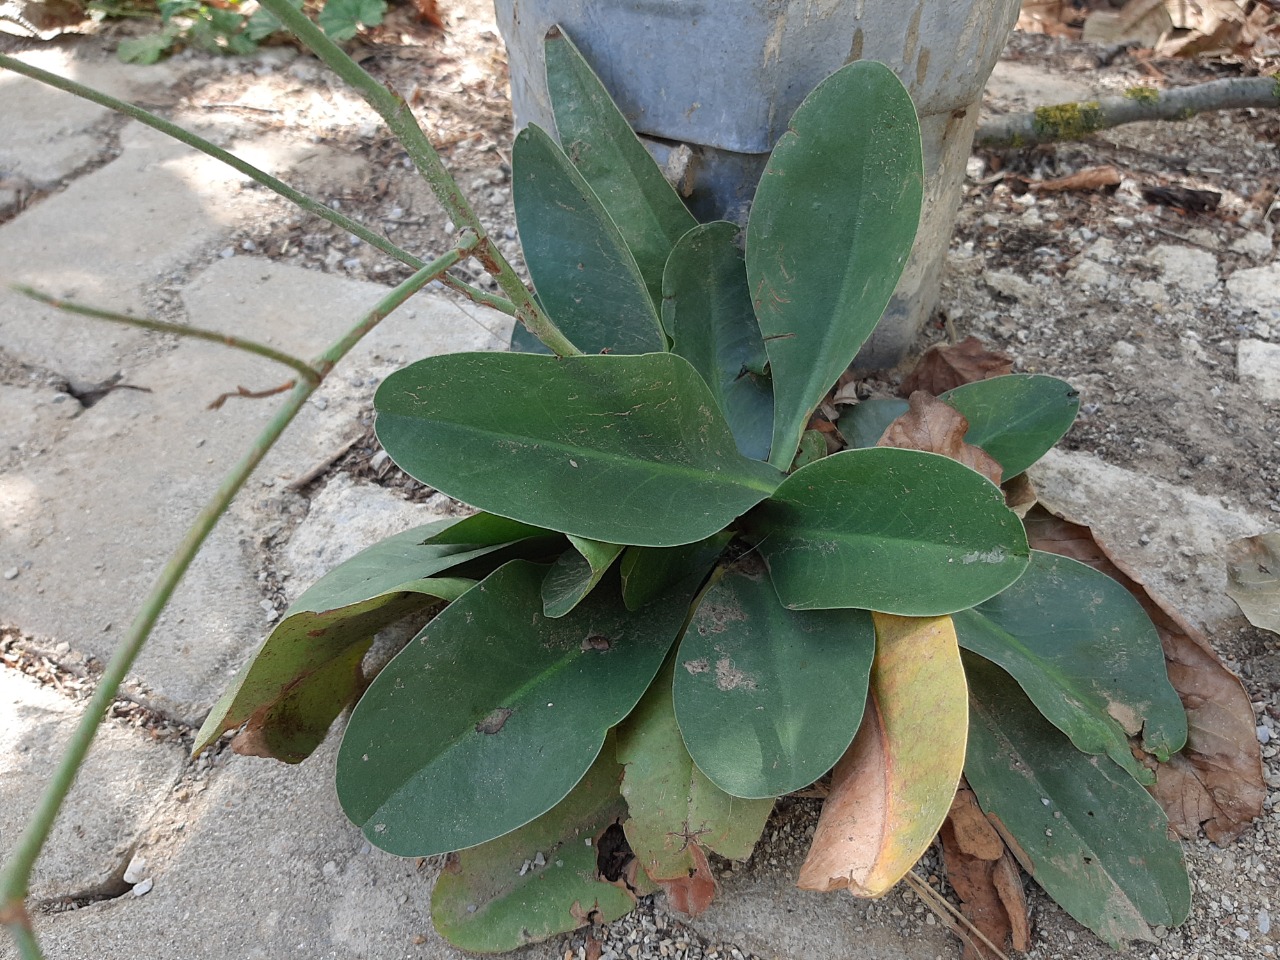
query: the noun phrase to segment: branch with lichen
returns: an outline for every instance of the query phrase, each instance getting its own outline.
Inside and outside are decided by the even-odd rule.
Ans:
[[[1232,78],[1168,90],[1145,87],[1132,87],[1122,96],[1041,107],[1030,113],[1009,115],[981,123],[975,137],[975,146],[992,148],[1029,146],[1034,144],[1082,139],[1100,130],[1140,121],[1185,120],[1204,112],[1248,108],[1280,108],[1280,76],[1250,78]]]

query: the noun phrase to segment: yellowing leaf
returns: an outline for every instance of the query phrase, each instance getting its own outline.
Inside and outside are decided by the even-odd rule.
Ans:
[[[859,897],[879,897],[893,887],[929,846],[950,809],[964,763],[968,728],[967,686],[950,617],[910,618],[874,613],[877,643],[866,716],[856,739],[835,768],[831,788],[798,881],[800,888],[823,891],[846,888]]]

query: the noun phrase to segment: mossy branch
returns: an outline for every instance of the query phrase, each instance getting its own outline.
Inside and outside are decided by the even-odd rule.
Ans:
[[[1204,112],[1248,108],[1280,108],[1280,79],[1275,77],[1225,79],[1163,91],[1148,87],[1134,87],[1121,96],[1041,107],[1030,113],[1003,116],[981,124],[975,137],[975,146],[990,148],[1017,148],[1042,143],[1082,139],[1100,130],[1140,121],[1185,120]]]

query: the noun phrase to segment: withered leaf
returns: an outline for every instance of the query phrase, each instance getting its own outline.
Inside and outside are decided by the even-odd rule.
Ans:
[[[1227,573],[1227,593],[1237,604],[1250,622],[1256,627],[1280,634],[1280,532],[1272,532],[1252,537],[1247,537],[1229,544],[1226,551]]]
[[[1031,481],[1025,472],[1006,481],[1002,486],[1005,496],[1006,506],[1020,518],[1024,518],[1028,512],[1037,502],[1037,494]]]
[[[1038,192],[1084,191],[1095,191],[1117,186],[1121,183],[1121,172],[1111,164],[1086,168],[1070,175],[1031,184],[1031,188]]]
[[[922,390],[910,394],[908,411],[889,424],[876,446],[911,449],[940,454],[961,463],[986,477],[998,486],[1001,481],[1002,467],[996,460],[979,447],[963,442],[969,426],[967,419],[952,407]]]
[[[972,791],[962,782],[940,834],[947,877],[961,902],[961,912],[993,945],[1002,950],[1011,937],[1015,949],[1026,951],[1029,946],[1029,922],[1028,911],[1017,867],[1000,836],[981,810]],[[978,939],[966,937],[965,960],[995,960],[992,951]]]
[[[969,337],[957,344],[931,347],[923,356],[901,385],[899,394],[908,396],[919,389],[936,396],[964,384],[1011,373],[1013,368],[1012,358],[988,350],[982,342],[975,337]]]
[[[694,867],[686,877],[658,881],[663,888],[673,909],[694,917],[704,912],[713,900],[718,888],[717,884],[705,854],[701,846],[694,842],[688,848],[694,862]]]
[[[1055,516],[1042,506],[1035,506],[1024,519],[1031,547],[1077,559],[1119,581],[1140,603],[1156,627],[1162,643],[1170,680],[1187,710],[1188,734],[1186,748],[1163,765],[1144,755],[1143,760],[1156,774],[1156,784],[1150,790],[1169,818],[1171,826],[1184,838],[1193,839],[1201,827],[1212,842],[1223,844],[1237,837],[1251,820],[1260,815],[1267,791],[1262,778],[1262,763],[1250,700],[1239,679],[1224,666],[1205,637],[1155,594],[1150,593],[1132,571],[1118,564],[1085,526]]]

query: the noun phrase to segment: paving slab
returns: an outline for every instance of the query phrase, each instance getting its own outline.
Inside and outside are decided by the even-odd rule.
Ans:
[[[1243,308],[1255,311],[1269,321],[1280,320],[1280,261],[1263,266],[1236,270],[1227,281],[1227,289],[1235,303]]]
[[[218,395],[242,385],[254,390],[279,384],[289,373],[269,361],[207,342],[185,340],[130,372],[128,382],[151,392],[116,389],[68,423],[55,449],[16,472],[0,474],[0,568],[20,570],[16,579],[0,582],[5,617],[32,633],[67,643],[82,653],[106,660],[166,559],[230,465],[241,456],[281,401],[231,399],[218,411],[206,409]],[[347,368],[340,368],[251,483],[233,515],[218,528],[179,589],[135,669],[151,705],[195,724],[221,692],[228,673],[270,628],[261,608],[254,546],[258,525],[281,507],[275,492],[315,464],[358,427],[358,414],[369,409],[378,370],[389,370],[412,358],[445,350],[496,346],[498,339],[466,310],[428,292],[377,332]],[[192,321],[230,333],[259,338],[278,348],[310,357],[385,294],[387,288],[249,258],[232,258],[201,274],[188,290]]]
[[[146,128],[135,128],[120,156],[0,227],[0,288],[21,282],[56,296],[119,312],[146,313],[145,286],[186,265],[265,201],[258,191],[241,190],[247,179],[215,160]],[[71,316],[35,303],[7,289],[0,289],[0,339],[13,356],[77,380],[101,381],[153,352],[158,338],[141,331]],[[235,147],[237,153],[267,169],[287,169],[292,158],[304,155],[305,146],[276,136]]]
[[[95,891],[120,877],[133,847],[144,837],[149,820],[178,777],[185,762],[185,751],[178,744],[158,742],[144,732],[111,721],[104,725],[36,867],[30,890],[35,901]],[[84,707],[13,669],[0,668],[0,860],[10,854],[54,767],[64,751]]]
[[[1085,453],[1053,450],[1028,472],[1039,496],[1052,509],[1062,509],[1071,520],[1089,525],[1110,554],[1135,573],[1148,588],[1173,603],[1184,616],[1207,631],[1240,616],[1239,609],[1226,594],[1225,546],[1232,541],[1276,528],[1280,521],[1274,514],[1257,514],[1222,497],[1206,495],[1113,465]]]
[[[333,737],[311,758],[295,768],[264,759],[223,755],[207,778],[180,789],[138,853],[147,860],[146,872],[154,886],[142,897],[128,895],[67,913],[37,917],[36,930],[49,960],[122,960],[139,957],[226,960],[277,960],[288,957],[394,960],[461,960],[465,956],[442,941],[431,926],[428,897],[441,860],[418,861],[393,857],[372,847],[341,813],[332,782],[337,740]],[[563,948],[554,941],[510,954],[518,960],[562,960]],[[0,957],[10,957],[8,944],[0,942]]]
[[[65,425],[80,409],[79,403],[69,395],[45,385],[20,386],[0,384],[0,471],[10,468],[26,459],[44,454],[55,444]]]
[[[1261,399],[1273,401],[1280,400],[1280,344],[1250,339],[1246,339],[1239,342],[1237,350],[1237,370],[1239,378],[1251,380]]]
[[[109,109],[6,70],[0,74],[0,116],[5,117],[5,136],[0,141],[0,178],[15,177],[40,190],[52,188],[71,175],[100,160],[114,147],[108,123],[116,115]],[[30,65],[85,84],[122,99],[151,98],[175,82],[182,72],[173,61],[151,67],[132,67],[121,64],[95,62],[76,57],[70,48],[28,50],[15,56]]]

